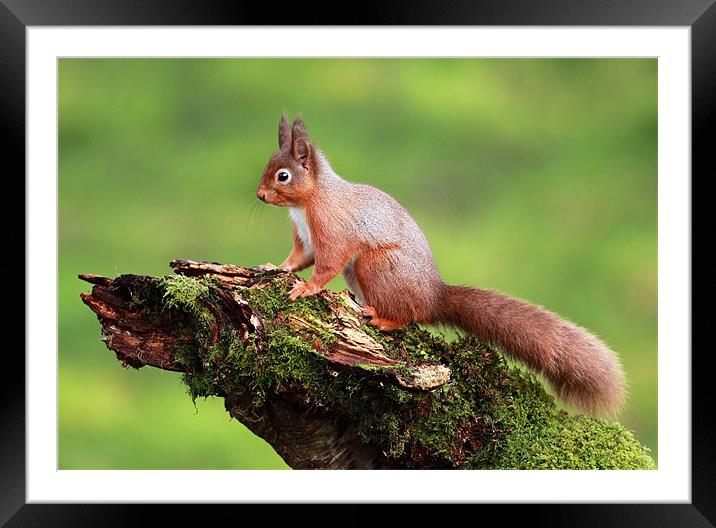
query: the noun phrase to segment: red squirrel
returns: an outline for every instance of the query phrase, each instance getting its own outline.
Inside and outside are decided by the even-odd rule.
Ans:
[[[257,193],[259,199],[271,205],[288,207],[293,224],[293,249],[279,268],[293,273],[314,265],[310,281],[297,283],[290,292],[290,299],[314,295],[341,272],[358,300],[370,324],[382,330],[398,329],[410,323],[456,326],[496,346],[545,376],[562,399],[593,415],[604,414],[612,417],[619,412],[624,400],[624,375],[616,355],[599,339],[582,328],[538,306],[491,290],[445,284],[440,277],[427,239],[410,214],[391,196],[372,186],[348,182],[335,173],[325,156],[310,140],[305,124],[299,115],[290,125],[284,113],[279,120],[278,137],[279,150],[271,157],[263,173]]]

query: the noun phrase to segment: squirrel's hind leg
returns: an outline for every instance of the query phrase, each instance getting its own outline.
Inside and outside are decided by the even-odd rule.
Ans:
[[[397,321],[379,317],[374,307],[370,306],[362,306],[361,308],[364,316],[370,318],[369,324],[383,331],[394,330],[407,326],[405,322]]]

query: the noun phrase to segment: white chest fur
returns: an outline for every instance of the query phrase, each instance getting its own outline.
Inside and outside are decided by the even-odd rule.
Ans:
[[[299,208],[290,207],[289,210],[290,217],[296,228],[298,236],[303,244],[305,252],[308,254],[313,254],[313,249],[310,232],[303,210]]]

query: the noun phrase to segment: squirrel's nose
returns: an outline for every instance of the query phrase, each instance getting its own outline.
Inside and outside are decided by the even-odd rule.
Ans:
[[[261,191],[263,190],[258,190],[257,192],[257,196],[261,201],[265,201],[265,192]]]

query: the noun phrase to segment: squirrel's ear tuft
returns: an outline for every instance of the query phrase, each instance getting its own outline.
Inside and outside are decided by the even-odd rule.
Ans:
[[[302,118],[301,114],[297,114],[293,121],[292,130],[293,138],[294,140],[299,137],[303,137],[308,141],[308,132],[307,127]]]
[[[306,126],[299,114],[294,120],[292,130],[292,156],[306,168],[308,168],[308,164],[311,156],[311,146]]]
[[[278,134],[278,142],[280,150],[290,150],[292,143],[292,131],[288,121],[285,111],[281,116],[279,123]]]

